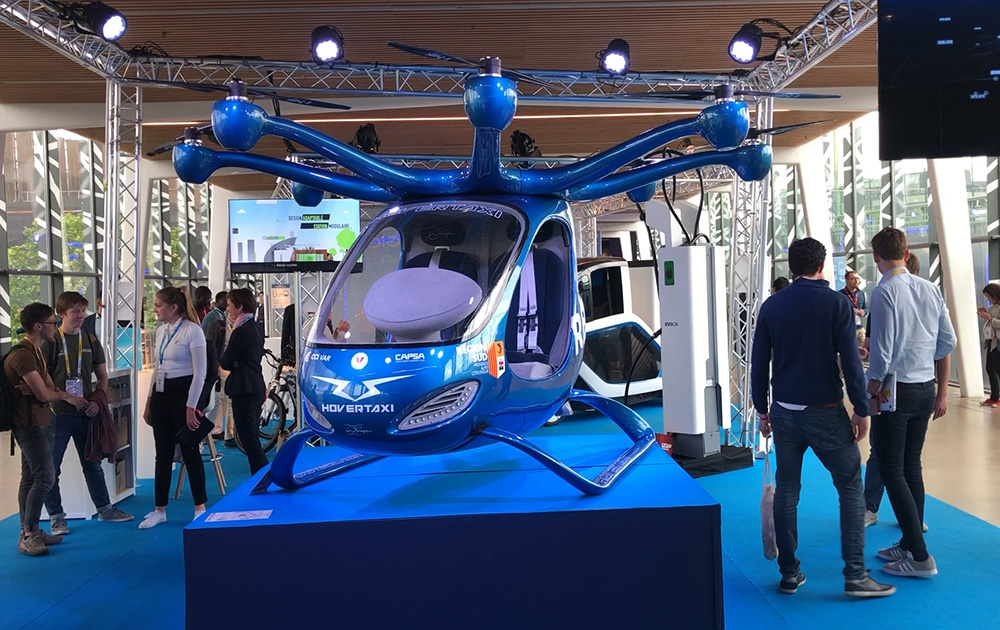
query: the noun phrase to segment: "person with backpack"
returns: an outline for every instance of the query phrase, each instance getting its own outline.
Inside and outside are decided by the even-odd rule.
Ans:
[[[44,342],[53,340],[57,322],[50,306],[37,302],[26,305],[19,315],[20,322],[26,332],[26,337],[3,358],[4,404],[3,415],[10,421],[13,438],[21,450],[21,477],[18,494],[20,523],[18,550],[24,555],[37,556],[49,554],[49,546],[60,543],[62,536],[48,534],[39,528],[41,509],[55,479],[50,440],[50,402],[62,401],[82,411],[89,405],[83,397],[57,389],[48,374],[41,348]]]
[[[96,389],[107,392],[108,377],[105,354],[96,336],[83,332],[81,328],[86,315],[88,300],[77,292],[69,291],[59,295],[56,301],[56,312],[62,321],[53,341],[44,341],[42,348],[49,375],[57,388],[89,399]],[[52,417],[51,444],[55,477],[54,484],[45,501],[53,534],[65,535],[70,533],[66,520],[59,485],[61,466],[69,441],[73,440],[91,499],[98,510],[98,520],[102,522],[125,522],[133,520],[134,516],[112,506],[101,461],[88,461],[85,452],[90,422],[100,420],[98,403],[90,399],[87,408],[80,410],[59,400],[51,404]]]

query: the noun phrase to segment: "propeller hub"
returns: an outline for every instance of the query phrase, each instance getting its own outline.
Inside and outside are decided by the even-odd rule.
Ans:
[[[501,131],[507,127],[513,119],[516,109],[517,99],[516,82],[501,76],[480,75],[469,79],[466,84],[464,94],[465,110],[471,123],[478,129]]]
[[[482,59],[480,69],[480,76],[486,75],[489,76],[501,76],[501,69],[502,71],[501,60],[497,57],[492,57],[488,56]]]
[[[734,91],[731,84],[721,84],[714,86],[713,89],[715,100],[721,102],[734,100]]]
[[[746,103],[735,101],[723,101],[704,109],[699,116],[699,123],[701,127],[701,135],[714,147],[720,150],[728,150],[739,146],[747,137],[750,126],[749,112]]]
[[[228,149],[239,151],[248,151],[254,147],[264,134],[267,120],[264,110],[260,107],[245,100],[229,98],[215,103],[212,113],[212,127],[216,138],[222,146]]]
[[[227,85],[229,92],[228,99],[247,100],[247,85],[242,81],[237,79],[229,82]]]

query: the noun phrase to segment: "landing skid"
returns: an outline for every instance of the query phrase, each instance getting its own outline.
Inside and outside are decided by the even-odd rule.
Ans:
[[[651,427],[635,412],[617,401],[582,390],[571,390],[570,401],[585,404],[604,414],[618,425],[635,443],[620,455],[593,480],[589,480],[519,435],[501,429],[489,428],[483,431],[482,436],[506,443],[526,453],[544,465],[551,471],[582,493],[594,495],[603,493],[635,463],[639,460],[655,441],[655,436]]]
[[[654,431],[639,415],[619,402],[583,390],[571,390],[570,401],[585,404],[604,414],[618,425],[633,441],[633,445],[621,454],[592,480],[581,475],[532,443],[519,435],[502,429],[487,428],[480,435],[512,446],[531,456],[582,493],[594,495],[603,493],[612,485],[635,463],[639,460],[655,441]],[[276,455],[269,471],[254,490],[253,494],[265,492],[272,482],[285,489],[297,489],[385,457],[358,453],[297,473],[293,470],[296,459],[309,440],[317,435],[313,431],[306,429],[294,433],[282,446]]]

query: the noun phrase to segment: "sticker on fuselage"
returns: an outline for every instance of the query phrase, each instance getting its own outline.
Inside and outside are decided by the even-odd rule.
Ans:
[[[492,343],[488,352],[489,362],[489,372],[493,377],[498,378],[506,371],[506,361],[503,340]]]

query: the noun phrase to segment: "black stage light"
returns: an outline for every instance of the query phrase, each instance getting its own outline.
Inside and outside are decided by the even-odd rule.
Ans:
[[[312,31],[311,40],[311,48],[314,59],[322,63],[327,63],[337,61],[344,57],[344,44],[342,35],[338,29],[332,26],[324,25],[316,28]]]
[[[116,41],[123,36],[127,28],[127,21],[122,13],[102,2],[92,2],[88,3],[70,5],[79,17],[75,20],[78,24],[82,21],[88,30],[107,41]]]
[[[768,18],[762,18],[753,20],[741,26],[730,42],[728,50],[730,57],[739,64],[749,64],[756,60],[767,61],[772,61],[776,57],[777,48],[788,41],[788,37],[778,32],[765,32],[758,24],[766,24],[777,27],[786,33],[789,37],[795,34],[779,21]],[[775,52],[767,56],[760,55],[763,38],[773,39],[777,41]]]
[[[762,42],[763,36],[763,30],[758,26],[752,22],[743,25],[734,36],[731,41],[729,47],[729,54],[732,59],[738,63],[747,64],[753,62],[758,56]]]
[[[354,138],[349,144],[359,149],[365,153],[372,154],[378,153],[381,144],[373,122],[359,127],[356,132]]]
[[[611,41],[606,49],[598,53],[601,69],[613,75],[623,75],[627,73],[630,63],[630,47],[626,40],[620,38],[616,38]]]

